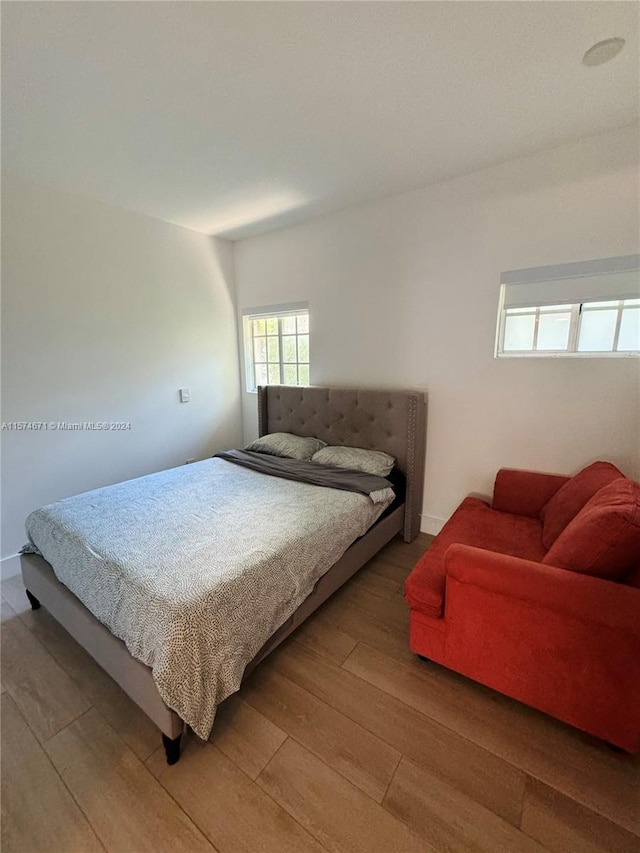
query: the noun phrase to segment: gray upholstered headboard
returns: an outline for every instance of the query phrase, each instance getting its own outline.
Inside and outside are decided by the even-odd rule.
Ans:
[[[275,432],[288,432],[304,436],[315,436],[332,445],[345,445],[385,451],[396,458],[398,467],[406,477],[406,493],[404,531],[404,539],[409,542],[418,535],[422,510],[426,431],[426,395],[421,391],[361,389],[330,387],[273,386],[258,387],[259,435]]]

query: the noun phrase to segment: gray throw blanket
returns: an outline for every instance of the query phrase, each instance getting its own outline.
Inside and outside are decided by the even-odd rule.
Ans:
[[[367,495],[374,503],[387,502],[395,496],[389,492],[393,485],[382,477],[358,471],[301,460],[276,456],[252,451],[234,449],[215,454],[215,458],[220,458],[258,472],[286,479]]]

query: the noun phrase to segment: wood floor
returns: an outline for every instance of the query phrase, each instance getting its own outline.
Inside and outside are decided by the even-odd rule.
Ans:
[[[2,853],[85,853],[105,850],[114,853],[213,851],[220,853],[339,853],[406,853],[413,851],[513,853],[549,850],[561,853],[640,853],[640,761],[612,753],[597,741],[442,668],[415,658],[407,647],[407,610],[401,595],[402,582],[430,538],[423,536],[409,546],[396,539],[254,672],[239,693],[222,706],[209,744],[188,736],[180,763],[167,767],[157,729],[44,610],[30,611],[19,577],[2,584]]]

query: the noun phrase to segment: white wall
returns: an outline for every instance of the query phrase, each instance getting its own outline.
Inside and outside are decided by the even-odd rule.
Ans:
[[[636,359],[493,359],[500,271],[638,252],[638,129],[627,129],[571,144],[434,186],[334,214],[235,244],[237,309],[308,299],[311,317],[311,375],[313,383],[419,386],[429,389],[429,411],[423,528],[436,531],[468,491],[490,493],[496,469],[506,466],[571,473],[597,458],[610,459],[631,476],[640,476],[640,362]],[[255,435],[255,396],[243,394],[245,440]]]
[[[143,216],[68,195],[11,177],[3,181],[2,421],[131,421],[130,432],[2,431],[2,556],[14,554],[25,543],[24,519],[31,510],[55,499],[210,455],[216,449],[237,445],[240,438],[240,401],[233,285],[233,245]],[[191,387],[192,402],[180,404],[178,388]]]

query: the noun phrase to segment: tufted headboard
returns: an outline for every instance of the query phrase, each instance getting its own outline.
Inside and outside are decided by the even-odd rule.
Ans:
[[[271,385],[258,387],[258,420],[260,436],[275,432],[288,432],[303,436],[315,436],[332,445],[345,445],[385,451],[396,458],[398,467],[406,477],[404,540],[411,541],[419,532],[423,497],[426,427],[426,395],[419,391],[286,386]]]

